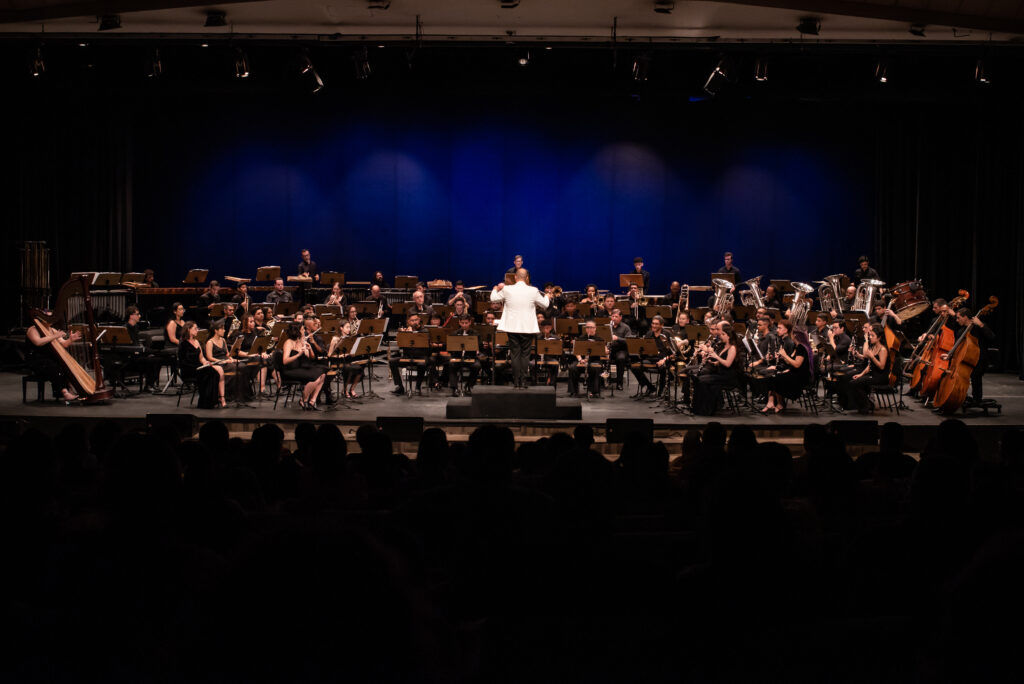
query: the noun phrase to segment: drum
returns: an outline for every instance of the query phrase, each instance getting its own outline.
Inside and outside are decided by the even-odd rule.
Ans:
[[[919,282],[909,281],[896,285],[892,291],[893,299],[891,308],[901,319],[905,321],[929,309],[931,304],[924,289]]]

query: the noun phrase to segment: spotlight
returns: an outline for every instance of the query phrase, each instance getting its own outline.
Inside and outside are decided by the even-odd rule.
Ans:
[[[37,49],[35,56],[32,62],[31,71],[31,75],[34,77],[39,77],[45,73],[46,69],[45,64],[41,52],[41,45]]]
[[[517,63],[521,66],[527,66],[530,61],[530,54],[528,50],[522,52],[517,59]]]
[[[119,15],[115,14],[101,15],[98,31],[103,31],[112,30],[121,28],[121,19]]]
[[[704,91],[712,96],[716,96],[730,80],[730,67],[723,58],[717,64],[708,77],[704,85]]]
[[[650,55],[641,55],[634,59],[632,66],[631,75],[634,82],[643,82],[648,79],[648,75],[650,63]]]
[[[755,80],[759,82],[765,82],[768,80],[767,71],[767,60],[758,56],[755,63]]]
[[[887,60],[882,59],[877,62],[875,69],[875,77],[879,82],[884,84],[888,82],[887,69]]]
[[[371,74],[371,68],[367,50],[365,47],[358,50],[353,54],[352,59],[356,78],[360,80],[366,80]]]
[[[200,44],[201,49],[202,48],[208,48],[210,43],[204,42]]]
[[[162,64],[159,50],[155,48],[152,53],[147,72],[147,77],[152,78],[159,78],[162,74]]]
[[[674,10],[675,4],[674,0],[654,0],[654,10],[656,13],[669,14]]]
[[[976,63],[975,72],[975,81],[981,84],[990,84],[990,79],[987,72],[984,59],[979,58]]]
[[[925,30],[925,26],[922,24],[915,24],[910,26],[908,30],[910,34],[920,37],[926,37]]]
[[[796,26],[796,30],[800,33],[806,35],[818,35],[821,27],[821,23],[819,19],[815,17],[802,17],[799,24]]]
[[[304,75],[309,74],[313,81],[311,92],[316,93],[320,91],[324,88],[324,83],[315,68],[307,51],[303,51],[303,66],[300,73]]]
[[[235,74],[236,78],[249,78],[249,65],[247,56],[244,50],[240,48],[236,48],[235,67]]]

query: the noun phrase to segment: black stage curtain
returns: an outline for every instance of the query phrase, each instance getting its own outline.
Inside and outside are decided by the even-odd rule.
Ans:
[[[52,94],[24,99],[16,117],[8,113],[4,174],[8,176],[0,195],[0,218],[4,227],[4,267],[11,283],[20,288],[20,262],[18,248],[24,240],[45,240],[50,250],[50,281],[54,292],[74,270],[99,270],[122,271],[132,268],[132,134],[131,109],[107,97],[87,98]],[[3,319],[9,328],[21,320],[20,302],[15,288],[12,297],[3,298]]]
[[[906,106],[879,118],[876,159],[876,248],[879,273],[891,284],[917,277],[922,279],[930,297],[952,298],[960,288],[970,291],[969,306],[976,311],[994,294],[1001,304],[987,319],[998,337],[1000,369],[1021,368],[1024,333],[1024,132],[1019,107],[982,106],[977,102],[955,106]]]

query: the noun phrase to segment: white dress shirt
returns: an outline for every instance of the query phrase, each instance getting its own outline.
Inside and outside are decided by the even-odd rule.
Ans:
[[[549,306],[549,299],[540,293],[538,288],[528,285],[523,281],[518,281],[513,285],[504,287],[500,291],[496,288],[491,291],[491,302],[504,301],[503,313],[498,325],[498,330],[510,333],[539,333],[536,308],[538,305],[545,309]]]

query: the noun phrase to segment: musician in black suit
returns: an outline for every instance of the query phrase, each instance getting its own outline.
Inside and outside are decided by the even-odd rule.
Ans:
[[[219,293],[220,287],[218,280],[212,280],[209,285],[207,290],[203,294],[199,296],[198,300],[200,305],[207,308],[213,304],[219,303],[222,301]]]
[[[579,391],[579,375],[581,368],[587,372],[588,394],[594,397],[600,397],[600,377],[602,370],[598,365],[599,356],[583,357],[571,354],[568,365],[568,382],[569,396],[577,396]],[[583,332],[578,339],[579,341],[600,342],[596,334],[597,330],[596,323],[592,320],[588,320],[584,326]]]
[[[277,278],[274,283],[273,290],[267,294],[265,301],[270,304],[275,304],[281,302],[291,302],[292,298],[291,293],[285,290],[284,280],[281,278]]]
[[[664,321],[660,314],[651,319],[650,330],[643,338],[648,339],[654,339],[656,343],[656,351],[653,356],[647,357],[648,361],[656,359],[658,378],[657,388],[646,376],[642,368],[643,358],[639,359],[641,363],[632,369],[634,376],[639,384],[644,389],[643,396],[648,396],[656,392],[660,395],[664,388],[667,374],[667,362],[672,353],[668,338],[663,329]]]
[[[478,358],[478,351],[463,351],[461,352],[450,352],[451,356],[449,360],[449,378],[453,396],[457,395],[459,377],[463,368],[469,370],[466,386],[465,395],[471,395],[482,367],[481,362]],[[470,328],[474,320],[467,314],[462,314],[458,319],[459,328],[450,336],[476,336],[476,332]]]
[[[634,260],[634,264],[633,273],[642,275],[643,279],[642,288],[646,294],[650,292],[650,273],[643,268],[644,264],[644,261],[642,257],[636,257]]]
[[[634,336],[631,328],[624,322],[620,309],[616,308],[612,312],[611,318],[612,336],[612,341],[608,344],[611,363],[614,363],[616,370],[616,389],[623,390],[623,376],[629,360],[628,346],[625,339]]]
[[[852,282],[856,284],[866,279],[880,280],[879,275],[877,271],[870,267],[869,260],[866,255],[863,255],[858,258],[859,268],[854,271],[851,278]]]
[[[308,249],[303,249],[301,252],[301,260],[297,267],[297,274],[301,276],[310,276],[315,282],[319,282],[319,274],[316,262],[311,260],[311,256]]]
[[[981,352],[980,357],[971,374],[971,396],[965,401],[965,405],[978,404],[983,401],[983,378],[986,368],[986,349],[994,343],[995,335],[991,328],[985,325],[983,321],[967,307],[962,307],[955,312],[955,316],[949,316],[944,325],[953,331],[954,339],[959,340],[966,330],[968,325],[972,326],[968,334],[975,337]],[[942,355],[944,360],[951,357],[952,353]],[[946,304],[945,311],[952,313],[950,307]]]
[[[724,252],[723,258],[724,262],[723,266],[718,269],[718,273],[724,273],[733,274],[734,278],[734,284],[738,284],[742,282],[742,277],[740,269],[734,265],[732,252]]]
[[[406,392],[401,377],[400,358],[412,359],[428,359],[431,351],[427,348],[406,348],[400,350],[400,357],[392,359],[389,364],[395,385],[392,395],[402,395]],[[413,315],[408,318],[408,327],[399,330],[413,332],[423,332],[419,315]],[[416,392],[420,393],[423,380],[426,373],[426,364],[417,364],[415,386]]]

